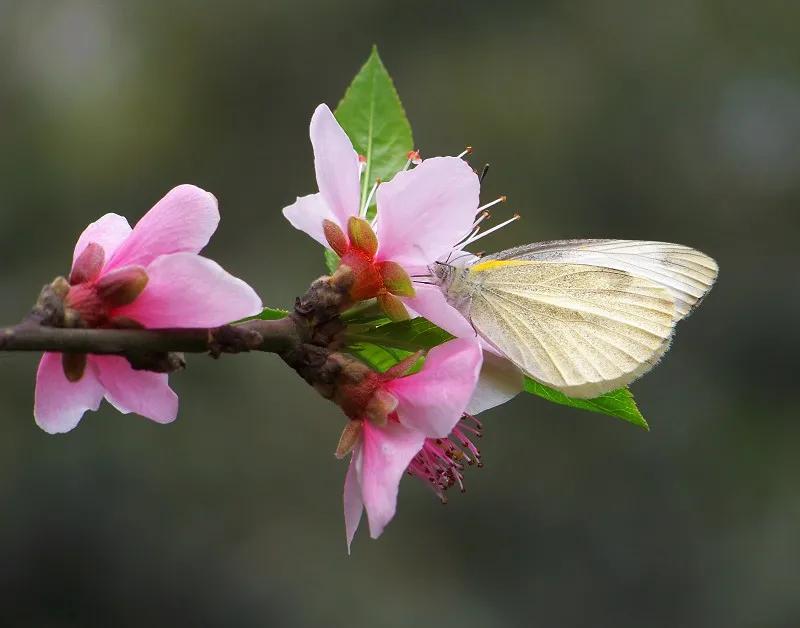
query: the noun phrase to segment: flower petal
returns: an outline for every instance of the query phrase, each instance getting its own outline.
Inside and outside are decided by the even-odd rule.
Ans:
[[[174,188],[140,219],[130,235],[118,249],[109,262],[107,269],[128,265],[137,265],[146,266],[158,256],[178,252],[188,252],[197,253],[206,245],[216,229],[219,222],[219,215],[216,198],[211,194],[193,185],[181,185]]]
[[[110,259],[121,244],[130,234],[132,230],[126,218],[114,213],[108,213],[89,225],[80,236],[74,250],[73,265],[80,255],[92,241],[98,244],[104,249],[106,262]]]
[[[160,423],[169,423],[177,417],[178,397],[169,387],[167,374],[135,370],[130,365],[126,359],[118,356],[91,356],[92,361],[96,364],[98,378],[106,389],[105,397],[116,409],[123,413],[133,412]]]
[[[344,487],[343,501],[348,555],[355,534],[359,525],[364,509],[361,494],[361,489],[358,478],[360,472],[355,469],[361,465],[361,445],[359,444],[353,452],[346,476]]]
[[[350,140],[326,104],[321,104],[316,109],[310,122],[310,136],[313,147],[316,176],[320,192],[340,226],[345,226],[349,217],[358,215],[360,207],[360,183],[359,179],[360,169],[358,157]]]
[[[101,403],[105,390],[97,378],[90,356],[82,378],[74,383],[67,380],[62,369],[62,357],[60,353],[46,353],[42,356],[37,373],[34,408],[34,416],[37,424],[45,431],[51,434],[68,432],[74,428],[87,410],[96,411]]]
[[[425,160],[421,165],[411,170],[398,173],[391,181],[380,186],[377,192],[378,214],[377,231],[380,247],[377,256],[378,261],[390,260],[405,266],[426,266],[447,253],[464,237],[469,233],[474,222],[479,200],[479,179],[467,163],[456,157],[439,157]]]
[[[147,267],[148,282],[144,290],[132,304],[114,310],[114,315],[132,318],[146,327],[214,327],[259,313],[262,308],[261,300],[249,285],[228,273],[214,261],[191,253],[177,253],[159,257]]]
[[[386,384],[386,389],[398,399],[397,414],[401,423],[406,426],[419,431],[432,438],[443,438],[448,436],[464,412],[476,386],[481,369],[482,355],[480,345],[476,340],[454,339],[431,349],[420,372],[409,376],[392,380]]]
[[[395,513],[399,482],[411,461],[422,447],[425,437],[421,432],[406,427],[395,421],[390,421],[382,427],[376,426],[369,421],[364,421],[363,442],[361,448],[360,481],[362,500],[367,513],[370,535],[373,539],[378,538]],[[359,471],[358,464],[355,470]]]
[[[482,365],[479,379],[466,410],[470,414],[474,415],[509,401],[523,390],[524,380],[523,374],[512,362],[489,351],[484,351]]]
[[[468,320],[457,310],[449,304],[441,290],[436,286],[420,284],[415,284],[415,297],[403,297],[402,300],[417,314],[424,317],[456,337],[469,338],[474,338],[478,335]]]
[[[340,223],[338,217],[334,215],[321,194],[313,194],[297,198],[295,203],[283,209],[283,215],[295,228],[307,234],[327,248],[331,248],[323,231],[323,220],[330,220],[346,230],[346,222]]]

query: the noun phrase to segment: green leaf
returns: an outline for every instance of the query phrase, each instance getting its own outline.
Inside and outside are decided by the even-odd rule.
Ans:
[[[276,320],[284,318],[290,314],[287,310],[272,308],[265,308],[261,313],[254,318],[265,320]]]
[[[394,84],[379,56],[377,47],[373,47],[371,54],[346,91],[335,112],[335,116],[348,135],[358,153],[367,159],[362,183],[361,204],[365,202],[367,194],[376,179],[387,181],[405,166],[408,154],[413,148],[412,131]]]
[[[340,259],[338,255],[333,251],[326,248],[324,251],[324,259],[326,267],[329,273],[332,274],[335,272],[339,265]]]
[[[367,342],[360,342],[352,345],[348,348],[349,352],[355,356],[373,369],[379,372],[384,372],[407,357],[414,352],[374,344]]]
[[[347,336],[348,342],[361,343],[368,343],[401,349],[407,352],[412,352],[420,350],[427,350],[439,345],[453,338],[453,336],[422,317],[410,320],[388,323],[362,331],[348,332]]]
[[[623,388],[612,391],[593,399],[580,399],[572,398],[558,391],[543,385],[526,376],[524,388],[527,392],[537,395],[549,401],[576,408],[604,414],[625,420],[644,429],[649,431],[649,426],[639,410],[629,389]]]

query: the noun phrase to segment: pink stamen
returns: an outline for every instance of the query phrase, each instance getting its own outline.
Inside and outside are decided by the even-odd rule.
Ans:
[[[412,461],[408,468],[408,473],[427,483],[443,503],[447,502],[445,492],[453,486],[458,485],[460,491],[465,492],[463,472],[467,466],[476,464],[481,468],[480,452],[467,435],[481,436],[481,423],[470,415],[465,414],[454,429],[449,437],[440,439],[426,439],[421,450]]]

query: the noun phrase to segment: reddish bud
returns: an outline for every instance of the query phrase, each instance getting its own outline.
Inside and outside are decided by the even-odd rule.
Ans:
[[[379,306],[391,320],[396,321],[408,320],[410,316],[402,301],[395,296],[389,293],[384,293],[377,296],[377,302]]]
[[[351,245],[364,253],[370,258],[374,256],[378,248],[378,241],[376,236],[370,225],[366,220],[355,217],[351,217],[348,221],[348,231]]]
[[[357,443],[362,431],[363,425],[363,421],[359,420],[350,420],[343,430],[339,440],[335,454],[337,459],[341,459],[351,452]]]
[[[407,157],[410,162],[416,165],[420,164],[422,161],[421,154],[419,150],[413,150],[408,153]]]
[[[144,268],[137,266],[128,266],[111,272],[103,276],[96,284],[97,294],[104,304],[110,307],[117,307],[130,304],[141,294],[148,282],[148,277]]]
[[[94,242],[90,242],[78,257],[73,265],[69,280],[70,284],[74,285],[91,281],[97,278],[101,271],[105,261],[105,253],[103,248],[98,244]]]
[[[327,219],[323,219],[323,231],[327,241],[334,252],[341,257],[343,255],[347,252],[349,246],[347,238],[341,228],[335,223]]]
[[[62,369],[68,381],[75,383],[81,380],[84,374],[87,364],[87,355],[80,353],[62,353]]]
[[[378,264],[378,268],[382,278],[386,290],[394,295],[401,296],[411,297],[415,295],[415,291],[410,277],[406,271],[397,263],[390,261],[385,261]]]

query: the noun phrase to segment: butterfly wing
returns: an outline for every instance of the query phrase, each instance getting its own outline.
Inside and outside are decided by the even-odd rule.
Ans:
[[[513,260],[507,261],[489,260],[471,267],[468,280],[476,285],[470,305],[469,317],[479,334],[534,379],[574,397],[590,398],[626,385],[653,367],[668,348],[675,320],[675,301],[667,290],[651,281],[620,270],[579,264]]]
[[[659,242],[603,239],[545,241],[506,250],[483,259],[500,261],[511,260],[585,264],[620,270],[647,279],[669,291],[675,301],[676,321],[686,317],[699,303],[712,286],[718,274],[718,265],[712,258],[694,249],[681,245]]]

